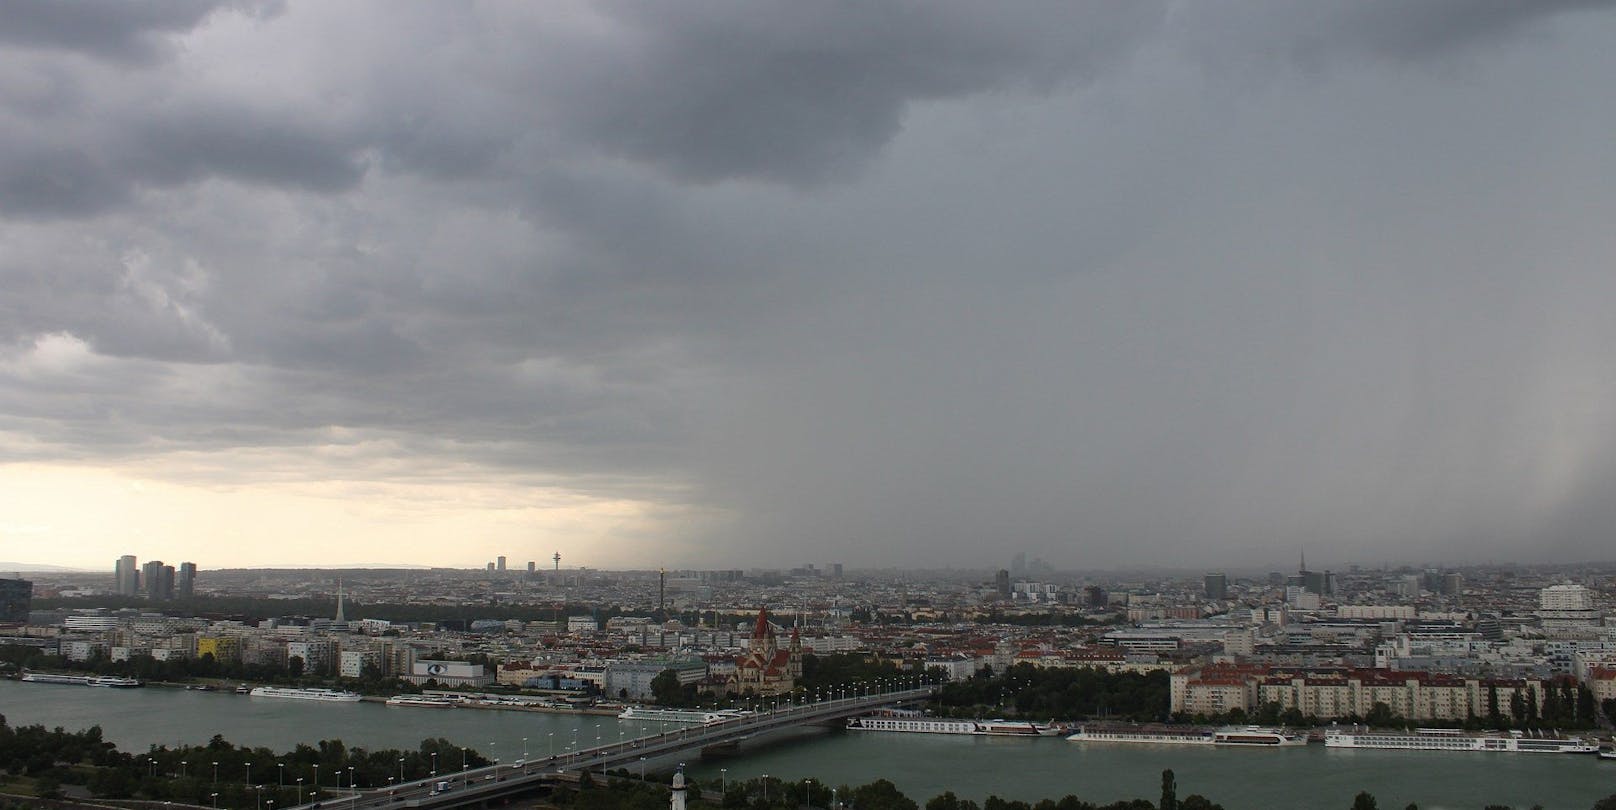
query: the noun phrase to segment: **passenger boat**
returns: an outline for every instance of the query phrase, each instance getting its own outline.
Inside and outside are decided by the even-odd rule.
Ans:
[[[386,705],[391,706],[419,707],[428,708],[455,708],[459,702],[448,697],[415,695],[396,695],[385,701]]]
[[[619,719],[652,722],[663,722],[710,725],[743,718],[752,713],[747,711],[731,709],[706,711],[669,709],[650,707],[630,706],[617,715]]]
[[[92,687],[115,688],[137,688],[143,686],[142,682],[134,678],[104,676],[100,677],[92,677],[87,679],[87,685]]]
[[[998,719],[988,720],[967,720],[930,717],[918,711],[906,710],[884,710],[866,716],[851,718],[846,725],[849,730],[948,734],[963,734],[993,736],[1056,736],[1061,730],[1052,724],[1046,724]]]
[[[61,674],[28,672],[22,675],[20,680],[24,682],[66,685],[88,685],[90,678],[86,676],[62,675]]]
[[[331,702],[359,702],[362,696],[353,692],[321,688],[294,688],[262,686],[251,690],[249,694],[253,697],[282,698]]]
[[[1332,728],[1325,732],[1325,746],[1331,748],[1364,748],[1431,751],[1479,751],[1513,753],[1567,753],[1582,754],[1599,752],[1599,745],[1583,739],[1554,736],[1530,736],[1520,731],[1505,733],[1470,733],[1455,729],[1420,728],[1413,731],[1363,731]]]
[[[1277,746],[1306,745],[1307,735],[1288,732],[1282,729],[1251,725],[1251,726],[1234,726],[1217,729],[1212,736],[1214,745],[1239,746]]]
[[[1258,726],[1229,726],[1217,728],[1157,725],[1137,726],[1120,726],[1099,724],[1079,727],[1077,732],[1067,737],[1069,741],[1181,745],[1211,745],[1249,747],[1306,745],[1306,735],[1277,728]]]

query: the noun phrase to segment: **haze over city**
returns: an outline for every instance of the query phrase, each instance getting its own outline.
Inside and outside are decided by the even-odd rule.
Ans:
[[[1603,79],[1616,73],[1616,15],[1606,2],[1326,2],[1002,4],[196,2],[171,4],[5,3],[0,35],[0,476],[0,558],[107,571],[120,554],[222,567],[383,563],[477,567],[496,556],[602,567],[789,565],[804,562],[998,568],[1017,550],[1063,569],[1149,565],[1277,568],[1306,548],[1310,563],[1607,559],[1616,518],[1615,188],[1616,112]]]

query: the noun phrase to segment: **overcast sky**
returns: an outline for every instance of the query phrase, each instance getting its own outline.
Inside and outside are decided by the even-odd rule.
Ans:
[[[1029,3],[937,2],[71,2],[0,0],[0,559],[104,568],[120,553],[213,566],[379,562],[475,566],[497,555],[603,567],[794,565],[1002,567],[1017,550],[1069,569],[1148,565],[1289,567],[1303,548],[1318,564],[1610,559],[1616,513],[1616,10],[1606,3],[1427,0]]]

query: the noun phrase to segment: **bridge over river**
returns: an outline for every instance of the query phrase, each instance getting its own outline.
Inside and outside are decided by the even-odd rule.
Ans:
[[[361,790],[322,797],[321,801],[300,805],[287,810],[370,810],[416,808],[438,810],[498,800],[532,790],[552,781],[569,780],[584,771],[602,771],[677,758],[688,759],[704,750],[736,746],[744,740],[801,726],[837,722],[881,708],[924,699],[935,693],[935,685],[783,706],[715,723],[683,727],[629,741],[608,744],[564,754],[476,768],[372,790]]]

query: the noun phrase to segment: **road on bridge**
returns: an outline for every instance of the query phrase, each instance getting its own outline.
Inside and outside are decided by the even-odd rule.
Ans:
[[[844,719],[879,708],[930,697],[937,687],[927,686],[782,706],[700,726],[687,726],[645,737],[547,757],[481,767],[366,791],[354,791],[297,806],[286,810],[379,810],[383,808],[431,808],[437,810],[495,799],[526,791],[562,774],[613,769],[642,763],[741,740],[791,727]]]

